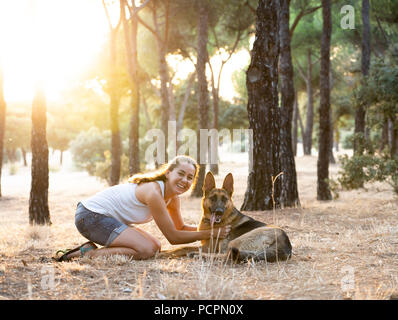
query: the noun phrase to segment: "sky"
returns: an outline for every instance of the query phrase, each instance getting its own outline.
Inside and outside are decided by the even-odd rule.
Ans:
[[[36,81],[43,81],[48,101],[56,101],[62,98],[61,91],[74,83],[80,72],[86,68],[102,48],[109,30],[108,24],[101,0],[0,0],[0,62],[3,68],[4,80],[4,91],[6,102],[32,101]],[[242,51],[231,59],[223,69],[223,79],[219,94],[230,101],[234,95],[231,79],[233,71],[246,65],[249,57],[247,52]],[[192,65],[179,62],[175,66],[179,78],[183,78],[191,71]],[[111,16],[116,22],[119,12],[118,6],[113,6],[114,10],[110,9]]]

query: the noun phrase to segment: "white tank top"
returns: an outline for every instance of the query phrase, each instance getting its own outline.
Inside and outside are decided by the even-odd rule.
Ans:
[[[135,183],[124,183],[126,184],[121,184],[110,187],[81,202],[83,206],[92,211],[97,213],[112,217],[122,222],[127,225],[132,224],[140,224],[148,222],[153,219],[148,207],[136,198],[135,191],[137,184]],[[156,181],[159,185],[161,189],[162,197],[164,197],[164,181]]]

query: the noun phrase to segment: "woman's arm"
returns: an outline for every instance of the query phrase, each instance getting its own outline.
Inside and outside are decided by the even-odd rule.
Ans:
[[[155,222],[168,241],[172,244],[181,244],[193,242],[200,240],[205,240],[211,238],[211,230],[192,231],[178,230],[177,229],[168,211],[165,203],[160,191],[154,188],[150,188],[143,197],[145,202],[149,208]],[[229,227],[221,228],[219,237],[223,238],[227,236],[229,232]],[[214,237],[216,237],[218,233],[218,228],[215,228],[213,234]]]
[[[177,196],[173,198],[172,199],[167,207],[168,211],[173,222],[177,230],[193,231],[197,231],[197,226],[188,225],[184,223],[181,213],[181,203],[180,198]]]

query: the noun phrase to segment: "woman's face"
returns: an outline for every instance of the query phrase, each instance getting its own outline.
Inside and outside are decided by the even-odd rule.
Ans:
[[[193,182],[195,175],[195,168],[192,164],[186,163],[181,163],[175,167],[172,171],[166,171],[166,175],[168,186],[173,194],[178,195],[183,193],[187,191],[191,186]]]

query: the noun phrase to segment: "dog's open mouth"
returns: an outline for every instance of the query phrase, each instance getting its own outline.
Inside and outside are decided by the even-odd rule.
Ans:
[[[223,218],[219,215],[214,214],[216,213],[212,213],[210,219],[210,223],[213,228],[214,223],[220,223],[222,219]]]

